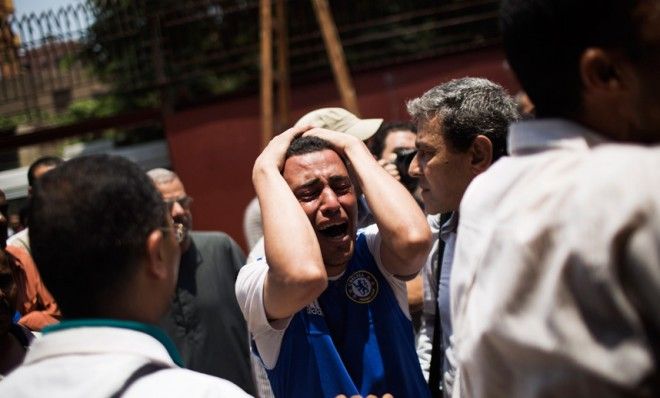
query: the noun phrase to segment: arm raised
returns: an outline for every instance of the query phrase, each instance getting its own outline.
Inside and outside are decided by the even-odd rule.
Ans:
[[[299,203],[281,174],[286,151],[291,141],[308,128],[302,127],[288,130],[273,139],[255,162],[252,179],[261,206],[264,234],[265,252],[269,268],[264,287],[264,305],[268,319],[272,320],[288,318],[318,297],[327,286],[327,277],[318,242],[313,228]]]

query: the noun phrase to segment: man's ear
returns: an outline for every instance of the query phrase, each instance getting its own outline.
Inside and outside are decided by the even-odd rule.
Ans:
[[[147,272],[149,276],[158,279],[167,279],[167,265],[164,259],[164,240],[165,238],[161,230],[155,229],[148,235],[146,243],[147,255]]]
[[[579,117],[580,122],[607,137],[618,140],[627,139],[630,127],[630,122],[636,118],[637,110],[631,97],[637,83],[634,71],[624,55],[615,51],[598,48],[588,48],[582,53],[579,64],[582,87],[582,107]]]
[[[582,54],[580,58],[580,74],[585,95],[592,93],[596,93],[600,95],[607,93],[614,93],[623,87],[622,81],[617,62],[613,54],[600,48],[587,48]]]
[[[492,164],[493,158],[493,146],[491,140],[487,137],[483,135],[477,135],[470,146],[469,151],[471,158],[471,167],[475,176],[485,171]]]

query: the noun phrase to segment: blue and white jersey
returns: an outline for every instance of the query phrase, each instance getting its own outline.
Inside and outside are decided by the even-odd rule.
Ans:
[[[263,305],[263,286],[268,266],[262,261],[247,265],[239,275],[236,290],[239,303],[248,321],[255,349],[265,366],[276,397],[336,397],[339,393],[347,396],[390,393],[397,397],[429,397],[429,392],[421,371],[415,348],[412,326],[408,312],[405,284],[384,270],[379,260],[380,238],[376,225],[358,231],[354,254],[342,275],[329,281],[328,287],[317,300],[287,320],[279,321],[274,326],[267,322]]]

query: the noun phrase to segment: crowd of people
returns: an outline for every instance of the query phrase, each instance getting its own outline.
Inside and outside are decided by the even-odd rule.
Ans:
[[[382,118],[362,119],[341,108],[321,108],[304,115],[294,126],[273,138],[254,163],[252,178],[256,196],[246,210],[245,230],[249,256],[225,233],[193,231],[192,200],[178,175],[167,169],[143,170],[126,159],[103,154],[66,160],[40,158],[29,170],[29,227],[7,239],[6,199],[0,194],[0,397],[111,397],[165,396],[276,397],[657,397],[660,391],[660,172],[660,0],[503,0],[499,9],[504,51],[525,93],[514,97],[495,82],[471,76],[443,82],[406,103],[410,121],[385,123]]]

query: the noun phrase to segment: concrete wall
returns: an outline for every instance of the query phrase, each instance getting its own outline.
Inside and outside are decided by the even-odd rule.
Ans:
[[[165,118],[165,126],[173,169],[181,176],[189,195],[194,196],[193,211],[195,230],[221,230],[227,232],[245,249],[242,227],[243,211],[255,194],[251,182],[251,167],[260,150],[260,121],[259,98],[256,96],[237,98],[206,106],[176,113]],[[353,75],[362,117],[382,117],[388,120],[405,120],[407,116],[404,105],[406,100],[420,95],[431,87],[454,78],[468,76],[488,78],[503,85],[514,95],[518,86],[507,67],[500,50],[495,48],[411,63]],[[316,108],[342,105],[332,79],[293,87],[291,115],[293,122],[306,113]]]

